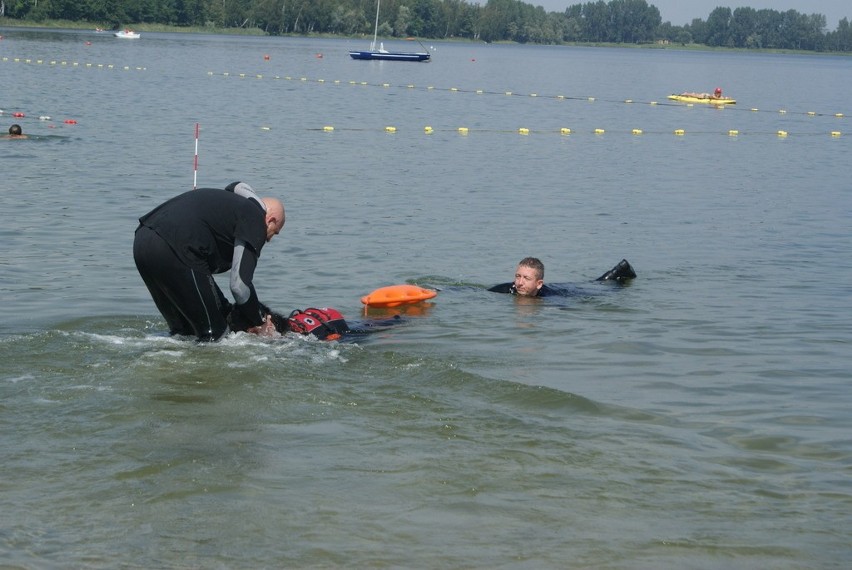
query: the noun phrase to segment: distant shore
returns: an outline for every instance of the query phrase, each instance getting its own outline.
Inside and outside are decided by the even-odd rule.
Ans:
[[[149,24],[145,23],[133,24],[127,23],[117,27],[111,24],[83,21],[51,20],[38,21],[13,19],[6,17],[0,17],[0,28],[20,28],[43,29],[91,30],[116,31],[127,28],[139,32],[161,32],[217,34],[262,36],[266,35],[262,30],[255,28],[223,28],[212,26],[208,27],[188,26],[177,26],[161,24]]]
[[[141,33],[150,32],[236,35],[264,37],[269,35],[258,28],[231,28],[187,26],[178,26],[162,24],[126,24],[114,29],[113,25],[88,22],[59,20],[31,21],[0,17],[0,28],[91,30],[101,30],[108,32],[128,28]],[[806,55],[829,55],[852,56],[850,52],[820,52],[805,50],[777,49],[758,49],[713,47],[702,44],[653,43],[643,44],[592,42],[565,42],[561,44],[524,44],[528,45],[549,45],[567,47],[617,47],[621,48],[694,51],[791,54]],[[330,34],[286,34],[279,37],[310,37],[336,39],[363,39],[369,36],[353,36]],[[484,43],[480,41],[461,38],[418,38],[424,41],[435,41],[459,43]],[[498,45],[522,45],[511,41],[493,42]],[[405,41],[401,38],[389,38],[394,41]]]

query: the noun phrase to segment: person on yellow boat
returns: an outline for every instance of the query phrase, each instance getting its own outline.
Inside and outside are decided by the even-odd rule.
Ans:
[[[722,99],[722,89],[718,86],[711,95],[711,93],[703,93],[685,92],[681,94],[683,96],[696,98],[701,99]]]

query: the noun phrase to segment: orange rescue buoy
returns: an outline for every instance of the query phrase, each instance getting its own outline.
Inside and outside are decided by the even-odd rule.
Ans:
[[[381,287],[360,299],[364,305],[376,307],[394,307],[406,304],[411,304],[433,298],[437,295],[437,291],[423,288],[419,286],[404,284]]]

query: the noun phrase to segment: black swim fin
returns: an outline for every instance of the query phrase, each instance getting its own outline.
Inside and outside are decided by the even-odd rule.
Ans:
[[[615,281],[619,283],[623,283],[629,280],[638,277],[632,267],[626,259],[623,259],[611,269],[601,276],[595,281]]]

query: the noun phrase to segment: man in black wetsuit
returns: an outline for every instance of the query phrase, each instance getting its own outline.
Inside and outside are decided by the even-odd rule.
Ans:
[[[557,296],[565,296],[570,295],[569,291],[545,285],[543,280],[544,274],[544,264],[536,257],[526,257],[519,262],[513,282],[496,285],[488,289],[490,292],[507,293],[519,296],[534,297]],[[636,273],[626,260],[623,260],[595,281],[614,281],[618,283],[623,283],[636,277]]]
[[[532,257],[526,257],[520,261],[515,272],[514,281],[510,283],[504,283],[490,288],[489,291],[529,297],[546,296],[552,293],[549,288],[545,285],[543,280],[544,274],[544,265],[538,258]]]
[[[202,341],[216,340],[228,330],[227,316],[235,310],[250,332],[266,335],[275,328],[258,299],[252,280],[262,247],[282,230],[285,220],[284,206],[277,198],[259,198],[247,184],[239,182],[230,185],[224,190],[206,188],[188,191],[167,201],[140,218],[134,241],[134,258],[137,268],[157,307],[169,324],[170,334],[191,335]],[[234,306],[230,304],[214,280],[213,274],[223,273],[230,270],[230,288],[234,298]]]

